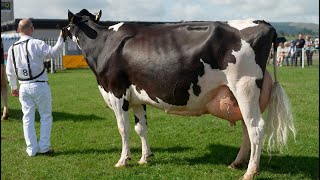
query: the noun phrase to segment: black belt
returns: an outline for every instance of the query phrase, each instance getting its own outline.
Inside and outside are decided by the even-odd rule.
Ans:
[[[36,80],[38,81],[33,81],[36,82],[49,82],[47,81],[42,81]]]

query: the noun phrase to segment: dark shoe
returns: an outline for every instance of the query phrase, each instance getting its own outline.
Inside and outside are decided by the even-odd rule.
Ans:
[[[49,156],[53,154],[54,152],[54,150],[53,149],[49,149],[48,151],[43,153],[39,153],[40,155]]]

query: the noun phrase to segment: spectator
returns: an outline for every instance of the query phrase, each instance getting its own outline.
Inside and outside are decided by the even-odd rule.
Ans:
[[[298,39],[294,42],[296,42],[295,47],[296,45],[295,58],[295,66],[297,66],[297,63],[299,57],[300,59],[300,66],[302,66],[302,48],[304,47],[305,41],[302,36],[302,34],[299,34]]]
[[[282,66],[283,62],[284,59],[287,53],[287,48],[285,47],[283,42],[280,42],[278,47],[277,48],[277,64],[278,66]]]
[[[285,57],[286,65],[289,66],[293,66],[293,64],[294,60],[293,62],[295,55],[295,48],[294,41],[291,41],[289,47],[288,46],[287,56]],[[290,58],[290,62],[289,60]]]
[[[267,62],[268,65],[270,63],[270,59],[274,58],[273,57],[274,52],[274,48],[273,47],[274,46],[273,42],[270,50],[269,55]]]
[[[315,38],[314,45],[316,50],[319,50],[319,38]]]
[[[307,60],[307,64],[310,68],[312,65],[312,57],[314,49],[314,45],[310,37],[311,36],[306,36],[306,39],[304,47],[306,51]]]

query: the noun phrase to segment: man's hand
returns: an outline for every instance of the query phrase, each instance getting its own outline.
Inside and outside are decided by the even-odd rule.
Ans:
[[[17,97],[19,96],[19,89],[13,89],[15,90],[11,90],[11,92],[12,96]]]

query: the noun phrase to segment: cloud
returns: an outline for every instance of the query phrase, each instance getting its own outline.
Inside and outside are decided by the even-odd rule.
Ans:
[[[202,17],[203,19],[204,14],[203,9],[200,4],[193,4],[191,3],[186,5],[185,3],[176,3],[170,8],[169,12],[169,16],[173,19],[177,21],[184,20],[189,20],[187,21],[196,20],[201,20]]]
[[[319,24],[319,1],[317,0],[256,0],[199,0],[195,1],[189,0],[178,0],[174,1],[168,0],[96,0],[92,1],[82,0],[61,0],[49,1],[29,0],[27,1],[15,1],[15,17],[18,18],[28,17],[48,19],[66,19],[68,9],[75,13],[84,8],[94,13],[101,9],[103,13],[101,20],[124,21],[169,21],[192,20],[198,20],[223,21],[235,19],[245,19],[249,18],[260,19],[273,22],[311,22]]]
[[[121,0],[107,0],[105,11],[108,19],[109,18],[112,20],[133,20],[131,21],[153,20],[157,19],[159,20],[162,15],[165,11],[164,5],[161,0],[133,0],[129,1]]]

